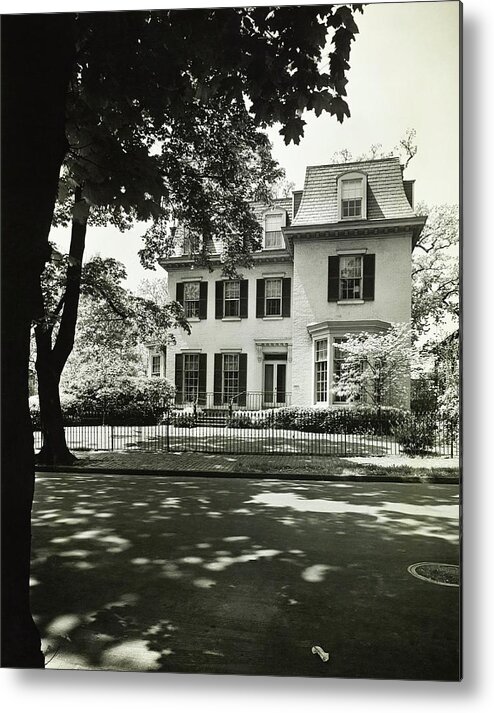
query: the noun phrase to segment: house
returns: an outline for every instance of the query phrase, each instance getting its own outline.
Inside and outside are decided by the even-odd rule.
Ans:
[[[177,333],[176,344],[167,348],[166,367],[153,366],[176,384],[176,403],[197,403],[211,408],[225,405],[232,400],[238,407],[252,409],[286,405],[341,405],[331,390],[331,383],[341,364],[340,341],[350,332],[386,330],[392,322],[409,322],[411,310],[411,253],[426,220],[413,210],[413,181],[404,180],[399,158],[393,158],[307,167],[303,190],[294,191],[291,197],[273,200],[269,205],[256,203],[252,207],[263,228],[263,249],[253,254],[254,265],[237,280],[226,280],[221,275],[220,245],[212,245],[210,258],[213,271],[195,266],[192,248],[185,240],[177,254],[160,262],[168,274],[169,291],[183,306],[191,327],[191,334]]]

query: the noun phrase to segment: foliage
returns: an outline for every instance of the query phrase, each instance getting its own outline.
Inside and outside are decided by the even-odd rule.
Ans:
[[[300,407],[293,406],[261,411],[239,411],[234,414],[228,425],[232,428],[274,428],[313,433],[337,434],[341,433],[371,435],[389,435],[397,424],[403,423],[409,413],[401,409],[390,407],[367,407],[361,406],[350,409],[346,408],[334,408]]]
[[[437,384],[430,374],[421,374],[411,382],[411,408],[412,412],[422,413],[436,411],[438,407],[438,393]]]
[[[161,305],[153,299],[153,288],[159,298],[160,286],[142,285],[141,295],[135,295],[121,285],[126,275],[124,266],[114,259],[95,256],[83,265],[81,279],[81,297],[74,339],[74,345],[61,379],[63,389],[70,388],[70,384],[78,379],[103,378],[111,379],[120,375],[136,376],[145,372],[146,368],[147,353],[143,345],[149,343],[163,349],[171,338],[170,330],[178,324],[188,331],[181,306],[175,302],[167,302],[161,298]],[[55,259],[48,263],[42,278],[42,286],[46,311],[43,323],[47,329],[53,330],[53,338],[56,342],[58,327],[61,318],[59,305],[63,305],[69,258],[53,249]]]
[[[174,386],[166,379],[138,376],[134,377],[126,376],[116,376],[110,381],[100,378],[93,378],[89,380],[80,380],[78,384],[73,384],[71,390],[67,395],[71,399],[72,407],[69,414],[80,415],[95,413],[104,414],[106,422],[116,425],[133,421],[139,425],[147,423],[156,423],[171,400],[174,394]]]
[[[407,129],[397,146],[387,152],[383,147],[381,143],[372,144],[368,151],[362,153],[354,157],[350,149],[344,148],[334,153],[331,159],[333,163],[337,163],[360,162],[379,159],[388,158],[395,155],[399,156],[401,161],[406,168],[417,152],[418,148],[415,142],[416,137],[416,133],[415,129]]]
[[[256,425],[253,420],[249,415],[243,414],[241,412],[233,414],[228,423],[228,427],[236,429],[245,429],[254,428]]]
[[[397,408],[389,407],[375,407],[359,406],[354,408],[341,408],[289,407],[280,409],[274,412],[274,425],[279,428],[284,428],[308,432],[331,433],[351,433],[373,435],[386,435],[390,433],[395,424],[402,422],[407,412]]]
[[[453,325],[457,325],[459,318],[459,224],[458,205],[443,205],[431,207],[422,204],[417,207],[417,213],[428,217],[412,256],[412,322],[415,336],[427,335],[433,327],[438,327],[449,321]]]
[[[409,325],[397,323],[384,332],[374,333],[362,332],[355,334],[347,334],[338,347],[342,355],[341,373],[333,378],[332,392],[352,403],[360,400],[368,404],[381,405],[403,401],[408,389],[408,381],[411,369],[418,360],[417,352],[411,345],[411,337]]]
[[[140,259],[148,268],[169,252],[174,241],[173,222],[177,222],[206,244],[212,235],[224,241],[224,274],[235,274],[236,265],[249,265],[249,254],[258,244],[261,232],[248,205],[248,200],[268,198],[271,184],[281,178],[283,173],[271,158],[269,140],[260,130],[279,121],[286,143],[299,142],[304,127],[303,110],[327,111],[341,121],[350,114],[345,98],[351,45],[358,30],[354,17],[361,5],[331,5],[316,7],[235,8],[78,14],[74,25],[77,42],[76,61],[67,103],[67,132],[70,147],[61,179],[56,223],[67,225],[72,216],[71,197],[77,187],[83,198],[72,217],[79,221],[78,211],[90,207],[89,224],[105,225],[108,221],[125,231],[135,220],[151,220]],[[327,70],[321,69],[323,56],[327,61]],[[208,261],[205,249],[201,259]]]
[[[403,452],[408,455],[423,455],[432,449],[434,445],[435,430],[436,426],[432,418],[427,419],[409,418],[402,424],[394,428],[393,433]]]

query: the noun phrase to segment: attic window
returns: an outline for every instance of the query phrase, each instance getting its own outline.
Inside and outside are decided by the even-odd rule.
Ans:
[[[357,172],[352,172],[339,177],[338,182],[338,216],[339,220],[351,221],[365,219],[367,216],[367,183],[365,175]]]
[[[283,212],[269,213],[265,215],[264,222],[264,249],[279,249],[284,247],[284,241],[282,232],[282,228],[286,223],[286,214]]]

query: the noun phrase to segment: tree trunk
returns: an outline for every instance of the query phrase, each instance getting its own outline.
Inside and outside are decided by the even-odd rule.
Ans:
[[[59,390],[60,375],[55,367],[51,345],[51,330],[45,330],[41,324],[35,328],[36,344],[36,368],[38,380],[38,388],[40,411],[41,428],[43,436],[43,445],[36,457],[36,463],[55,466],[60,465],[69,465],[76,460],[75,456],[71,453],[66,444]]]
[[[40,315],[39,277],[49,254],[48,238],[61,166],[67,147],[65,136],[65,99],[74,57],[73,15],[65,14],[2,16],[2,349],[2,667],[42,668],[44,664],[40,638],[30,612],[29,585],[31,537],[30,519],[34,487],[34,450],[28,400],[30,329],[33,318]]]
[[[63,310],[59,328],[55,343],[52,348],[52,328],[47,328],[42,324],[35,329],[37,350],[36,367],[38,378],[38,388],[43,445],[36,457],[36,462],[45,465],[70,465],[77,459],[67,447],[64,428],[59,389],[60,380],[63,370],[74,344],[80,293],[82,265],[87,227],[88,211],[87,207],[82,216],[77,220],[73,217],[69,254],[70,260],[67,272],[67,280],[63,300]],[[81,189],[77,187],[74,197],[74,207],[82,201]]]

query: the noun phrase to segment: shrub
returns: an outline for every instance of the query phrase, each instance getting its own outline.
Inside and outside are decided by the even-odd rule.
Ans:
[[[416,455],[422,455],[430,451],[434,445],[435,430],[436,426],[432,419],[428,418],[417,419],[412,418],[394,428],[394,436],[405,454],[413,456]]]
[[[231,428],[244,429],[249,428],[253,428],[256,426],[253,422],[252,417],[246,414],[243,414],[235,414],[229,419],[228,423],[228,427]]]
[[[152,424],[158,422],[174,393],[174,387],[168,380],[154,377],[135,377],[123,376],[108,382],[101,380],[90,381],[86,380],[74,387],[70,393],[61,396],[62,408],[65,419],[71,422],[83,423],[97,421],[115,425],[123,425],[133,423],[141,425]]]
[[[342,408],[288,407],[273,411],[274,427],[297,430],[306,432],[336,434],[341,433],[371,435],[389,435],[395,427],[405,419],[408,412],[398,408],[386,407],[360,406],[362,407]]]
[[[180,427],[191,428],[197,426],[197,420],[193,413],[181,412],[175,412],[171,414],[170,420],[170,424],[176,427]]]

